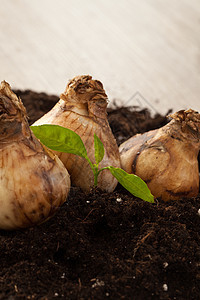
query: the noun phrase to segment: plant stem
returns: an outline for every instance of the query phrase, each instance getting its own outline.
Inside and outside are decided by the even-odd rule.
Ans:
[[[85,157],[89,164],[93,172],[94,178],[94,186],[96,187],[98,183],[98,176],[99,172],[98,169],[98,165],[94,164],[92,164],[91,160],[87,157]]]
[[[98,174],[99,176],[98,165],[96,164],[93,165],[94,169],[94,173],[93,171],[94,175],[94,186],[96,187],[98,183]]]
[[[97,177],[98,178],[97,172],[95,172],[94,175],[94,186],[96,187],[98,183]]]

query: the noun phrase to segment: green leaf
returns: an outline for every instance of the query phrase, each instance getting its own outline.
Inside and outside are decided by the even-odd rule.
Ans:
[[[87,152],[85,147],[81,139],[78,134],[71,130],[63,127],[62,126],[46,124],[45,125],[33,126],[30,127],[34,134],[44,145],[53,150],[70,153],[73,154],[78,155],[88,160]]]
[[[112,174],[119,182],[119,183],[131,193],[135,196],[144,200],[148,202],[154,203],[154,197],[151,193],[145,182],[139,177],[133,174],[129,174],[123,170],[119,168],[115,168],[111,166],[107,167],[107,169],[109,169]]]
[[[95,156],[95,160],[97,165],[101,162],[104,156],[104,148],[103,144],[99,138],[98,138],[96,134],[94,134],[94,140]]]

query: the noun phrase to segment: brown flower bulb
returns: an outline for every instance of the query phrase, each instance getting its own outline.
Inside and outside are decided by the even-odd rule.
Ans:
[[[137,134],[119,146],[122,168],[129,173],[134,173],[143,179],[147,184],[153,195],[166,201],[172,199],[176,200],[185,197],[190,197],[197,196],[199,189],[199,178],[198,159],[197,159],[200,147],[200,114],[191,109],[185,111],[183,110],[177,112],[169,116],[173,119],[166,125],[159,129],[150,131],[143,134]]]
[[[36,138],[33,134],[28,125],[26,111],[21,101],[11,90],[9,84],[3,81],[0,86],[0,229],[13,229],[31,226],[40,223],[49,218],[66,199],[70,188],[70,180],[68,172],[62,163],[55,154],[45,148]]]
[[[105,167],[111,165],[115,167],[120,167],[120,160],[118,147],[110,128],[107,118],[107,96],[100,81],[91,79],[93,78],[87,74],[83,76],[77,76],[69,82],[64,93],[61,94],[59,102],[50,111],[32,125],[52,124],[59,125],[71,129],[80,136],[87,150],[88,156],[93,163],[95,163],[94,150],[94,133],[99,137],[103,144],[105,149],[105,154],[103,159],[99,165],[99,168]],[[72,154],[55,152],[62,161],[69,172],[71,177],[72,184],[78,186],[87,191],[94,186],[94,178],[93,173],[87,161],[83,158]],[[113,191],[117,185],[117,181],[108,170],[104,170],[98,177],[98,187],[109,192]]]

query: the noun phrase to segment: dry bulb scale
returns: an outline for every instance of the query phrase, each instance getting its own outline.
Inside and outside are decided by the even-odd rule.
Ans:
[[[162,128],[150,131],[143,134],[138,134],[125,142],[120,147],[120,153],[122,168],[129,173],[134,173],[143,179],[147,184],[152,193],[156,198],[160,198],[165,201],[172,200],[177,200],[184,197],[189,198],[197,195],[199,191],[199,179],[198,156],[200,145],[200,114],[192,109],[186,110],[187,111],[182,110],[168,116],[172,118],[172,120]]]
[[[62,163],[54,153],[46,149],[36,138],[33,134],[28,125],[26,111],[21,101],[11,90],[9,84],[3,81],[0,86],[0,229],[13,229],[31,226],[42,222],[49,218],[66,199],[70,188],[70,180],[68,172]]]

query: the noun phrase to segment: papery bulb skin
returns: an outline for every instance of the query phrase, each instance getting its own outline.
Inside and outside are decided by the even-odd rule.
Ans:
[[[159,129],[154,130],[141,134],[137,134],[120,145],[119,149],[122,168],[127,172],[136,174],[146,182],[154,197],[159,198],[165,201],[174,200],[178,200],[182,198],[189,198],[197,196],[199,191],[199,179],[198,156],[200,145],[200,114],[192,109],[186,110],[187,111],[182,110],[169,116],[173,119],[166,125]]]
[[[11,90],[9,84],[3,81],[0,86],[0,229],[4,229],[9,230],[28,227],[41,223],[53,215],[58,207],[66,201],[70,188],[70,177],[65,167],[55,154],[44,147],[36,138],[33,134],[28,125],[26,111],[21,101]]]
[[[93,163],[95,163],[94,150],[94,133],[99,137],[103,144],[105,149],[105,154],[103,159],[98,168],[106,167],[111,165],[115,167],[120,167],[120,160],[118,147],[107,120],[107,96],[104,90],[101,82],[97,80],[93,80],[91,76],[87,75],[77,76],[69,82],[64,93],[61,94],[59,102],[54,106],[55,107],[32,125],[50,124],[59,125],[72,130],[80,136],[87,150],[88,156]],[[72,154],[55,152],[65,165],[70,174],[72,183],[73,184],[82,188],[83,190],[88,191],[94,186],[94,175],[87,161],[83,158]],[[110,192],[114,190],[117,184],[117,181],[108,170],[103,170],[98,177],[98,187],[103,190]]]

